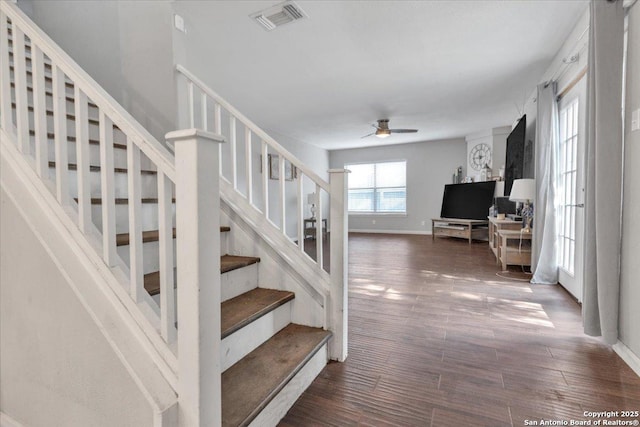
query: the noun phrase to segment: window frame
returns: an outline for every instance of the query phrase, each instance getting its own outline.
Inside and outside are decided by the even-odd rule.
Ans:
[[[394,160],[360,162],[353,162],[345,164],[344,168],[348,170],[351,166],[362,165],[373,165],[374,169],[373,175],[374,183],[373,187],[356,187],[352,188],[348,186],[347,191],[347,208],[349,216],[388,216],[407,217],[407,202],[408,198],[407,185],[407,159],[396,159]],[[404,175],[404,186],[380,187],[377,186],[377,165],[382,164],[387,164],[389,163],[404,163],[405,172]],[[397,189],[402,187],[404,190],[404,197],[405,207],[404,211],[377,211],[376,209],[378,196],[378,190],[393,189]],[[373,209],[372,211],[355,211],[349,210],[349,190],[373,190],[373,197],[372,201]]]

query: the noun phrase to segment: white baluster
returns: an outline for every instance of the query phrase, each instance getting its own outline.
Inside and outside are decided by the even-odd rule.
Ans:
[[[207,96],[203,91],[201,94],[201,109],[202,125],[202,129],[207,130],[208,130],[208,125],[207,104]]]
[[[245,125],[245,172],[246,192],[246,196],[248,201],[252,206],[253,202],[253,193],[252,189],[253,185],[252,180],[252,150],[251,131],[249,127]]]
[[[219,172],[215,166],[219,164],[217,158],[219,151],[216,143],[222,142],[222,137],[209,132],[192,129],[168,133],[166,139],[175,145],[176,165],[177,226],[178,310],[178,323],[179,385],[178,390],[181,426],[206,426],[221,425],[221,420],[220,289],[220,205]]]
[[[285,159],[283,155],[279,155],[279,160],[278,164],[279,172],[279,180],[278,184],[279,190],[279,204],[281,216],[281,230],[284,235],[286,235],[286,192],[285,165]]]
[[[269,169],[268,148],[267,143],[262,139],[261,153],[262,157],[261,159],[262,163],[262,198],[264,206],[263,213],[264,213],[265,219],[269,219]]]
[[[91,186],[90,173],[90,151],[88,125],[88,101],[87,97],[77,84],[74,88],[76,143],[77,175],[79,228],[83,233],[87,233],[90,228],[91,222],[91,195],[90,190]]]
[[[348,349],[347,345],[348,339],[348,238],[347,185],[348,170],[338,169],[329,171],[330,177],[331,204],[330,209],[330,223],[331,227],[330,238],[330,264],[331,268],[330,275],[331,282],[330,315],[330,323],[329,328],[334,334],[333,339],[329,345],[329,357],[334,360],[342,361],[346,360]]]
[[[304,191],[303,182],[303,176],[300,172],[300,174],[297,178],[297,229],[298,241],[299,247],[301,252],[304,252],[304,212],[305,200],[303,192]]]
[[[101,180],[102,202],[102,223],[103,245],[103,259],[108,266],[114,266],[117,258],[116,243],[115,197],[114,157],[113,148],[113,124],[110,118],[101,110],[99,115],[100,137]]]
[[[316,230],[315,234],[316,242],[316,261],[320,269],[324,268],[323,238],[323,217],[322,194],[322,190],[319,184],[316,183],[315,195],[316,199],[316,220],[315,224]]]
[[[195,127],[195,114],[194,107],[195,109],[194,102],[195,102],[194,97],[194,85],[192,81],[188,81],[188,89],[189,111],[189,119],[190,127],[193,128]]]
[[[141,182],[140,149],[131,138],[127,137],[127,170],[128,192],[129,236],[130,276],[130,292],[132,299],[136,302],[140,302],[145,292],[144,283],[143,251],[142,226],[142,205]]]
[[[65,205],[69,202],[68,154],[67,125],[65,82],[65,74],[54,64],[52,64],[52,84],[55,143],[56,183],[56,195],[60,204]]]
[[[41,49],[36,45],[32,43],[31,50],[32,76],[33,102],[34,128],[36,171],[41,178],[48,178],[48,144],[46,110],[46,91],[45,87],[44,58]]]
[[[236,118],[231,115],[229,124],[230,128],[229,142],[230,144],[230,152],[232,175],[232,184],[234,189],[237,190],[237,158],[236,135]]]
[[[28,112],[27,89],[26,73],[25,50],[25,42],[24,33],[14,24],[12,28],[13,34],[13,56],[16,109],[16,120],[18,148],[24,153],[29,153],[29,127]]]
[[[173,233],[172,184],[168,177],[159,171],[158,178],[159,238],[159,256],[161,327],[161,334],[164,340],[168,343],[172,343],[176,338],[175,288],[174,284]]]
[[[13,134],[13,125],[12,116],[11,97],[10,74],[9,49],[8,40],[8,29],[7,16],[2,12],[0,12],[0,116],[2,128],[9,134]]]
[[[218,135],[222,135],[221,110],[221,105],[216,102],[214,106],[214,133]],[[222,154],[222,144],[219,144],[219,166],[220,174],[222,174],[222,161],[223,157]]]

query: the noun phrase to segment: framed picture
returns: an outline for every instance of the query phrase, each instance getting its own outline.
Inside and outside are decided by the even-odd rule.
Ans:
[[[279,180],[279,155],[270,154],[268,155],[269,169],[269,178],[273,180]],[[292,181],[296,176],[296,168],[289,161],[285,159],[285,180]]]

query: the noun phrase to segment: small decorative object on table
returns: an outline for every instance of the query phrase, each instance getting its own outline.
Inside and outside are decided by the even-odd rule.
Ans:
[[[459,166],[454,172],[452,182],[453,184],[457,184],[462,182],[462,166]]]

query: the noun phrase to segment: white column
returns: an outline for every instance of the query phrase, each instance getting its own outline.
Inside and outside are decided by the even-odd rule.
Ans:
[[[348,351],[348,243],[347,180],[349,171],[342,169],[332,169],[328,171],[330,175],[330,267],[331,293],[329,305],[329,317],[330,321],[329,328],[333,333],[333,338],[330,342],[329,355],[331,359],[341,361],[346,359]],[[315,239],[321,239],[323,235],[317,234]]]
[[[188,427],[207,426],[217,426],[221,424],[221,374],[220,351],[221,304],[220,295],[220,237],[219,144],[224,141],[222,136],[196,129],[188,129],[168,133],[165,138],[175,146],[176,177],[177,281],[178,305],[179,409],[180,426]]]

